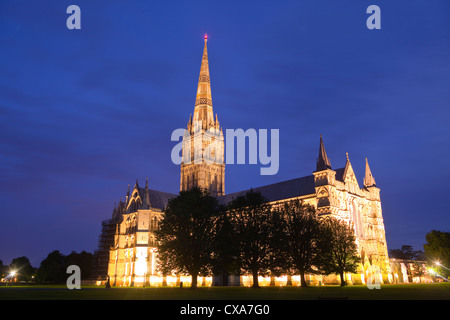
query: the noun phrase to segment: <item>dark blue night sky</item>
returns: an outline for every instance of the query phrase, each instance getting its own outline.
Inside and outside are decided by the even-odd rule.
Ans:
[[[214,110],[224,128],[280,129],[280,170],[276,176],[259,175],[260,165],[227,165],[225,185],[227,193],[308,175],[314,171],[321,133],[333,169],[344,167],[347,151],[361,186],[366,156],[381,193],[388,249],[408,244],[422,251],[426,233],[432,230],[450,231],[450,214],[447,202],[450,150],[450,4],[449,0],[369,1],[99,1],[75,0],[34,1],[2,0],[0,4],[0,259],[8,265],[14,257],[27,256],[35,267],[54,249],[65,253],[84,250],[92,252],[96,249],[102,220],[110,218],[114,204],[138,178],[142,186],[148,176],[150,188],[173,193],[179,192],[179,167],[171,162],[171,150],[176,143],[170,140],[172,131],[185,126],[193,110],[203,47],[203,34],[207,33]],[[81,30],[68,30],[66,9],[71,3],[81,7]],[[381,7],[381,30],[368,30],[366,8],[372,4]]]

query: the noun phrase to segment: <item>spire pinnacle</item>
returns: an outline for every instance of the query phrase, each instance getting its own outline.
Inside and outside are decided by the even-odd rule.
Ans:
[[[197,91],[194,112],[193,121],[202,121],[202,124],[208,126],[214,122],[214,118],[212,104],[212,100],[210,78],[208,58],[207,47],[207,36],[205,33],[204,40],[204,46],[201,65],[200,71]]]
[[[130,184],[128,184],[128,187],[125,199],[125,203],[128,204],[130,197]]]
[[[328,169],[331,169],[331,166],[329,158],[327,156],[323,142],[322,135],[320,135],[319,158],[318,156],[316,171],[320,171]]]
[[[366,159],[366,165],[365,170],[364,185],[365,187],[369,187],[376,186],[376,183],[374,178],[371,172],[368,162],[367,157]]]

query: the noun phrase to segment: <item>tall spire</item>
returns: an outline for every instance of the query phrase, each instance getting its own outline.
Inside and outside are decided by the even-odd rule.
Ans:
[[[366,165],[365,170],[364,185],[365,187],[369,187],[376,186],[375,180],[373,176],[372,175],[368,162],[367,157],[366,159]]]
[[[320,135],[320,139],[319,156],[317,160],[317,164],[316,171],[320,171],[328,169],[331,169],[331,165],[328,157],[327,156],[323,142],[322,135]]]
[[[204,46],[196,96],[195,106],[193,116],[189,118],[189,122],[187,126],[187,134],[184,135],[182,149],[182,159],[180,175],[180,191],[188,190],[194,187],[198,187],[209,191],[213,195],[222,195],[226,192],[224,183],[225,175],[224,152],[224,138],[222,129],[219,123],[218,116],[214,117],[212,102],[211,88],[207,47],[207,42],[208,38],[205,34],[204,41]]]
[[[207,49],[207,36],[205,33],[204,42],[204,46],[201,66],[196,97],[194,112],[193,121],[202,121],[203,126],[208,126],[213,124],[214,120],[212,104],[212,100],[210,79],[208,58]]]

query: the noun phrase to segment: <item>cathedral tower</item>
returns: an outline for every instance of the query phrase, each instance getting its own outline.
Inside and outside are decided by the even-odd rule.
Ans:
[[[207,37],[205,34],[203,53],[196,97],[193,117],[191,116],[188,122],[186,131],[183,141],[181,170],[180,183],[180,190],[183,191],[196,187],[210,191],[211,195],[219,196],[225,194],[224,175],[225,175],[224,152],[224,143],[223,132],[218,120],[217,113],[214,118],[212,103],[211,86],[210,80],[207,47]]]

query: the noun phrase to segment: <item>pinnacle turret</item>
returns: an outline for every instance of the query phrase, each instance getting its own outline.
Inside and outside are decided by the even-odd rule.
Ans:
[[[371,172],[368,162],[367,158],[366,157],[366,162],[365,173],[364,182],[363,182],[365,187],[369,187],[376,186],[376,183],[374,178]]]
[[[331,169],[331,166],[329,158],[327,156],[323,142],[322,135],[320,135],[319,158],[318,156],[317,162],[316,171],[323,171],[321,170]]]
[[[148,178],[146,178],[146,182],[144,191],[144,195],[143,208],[145,209],[149,209],[151,207],[149,191],[148,184]]]

